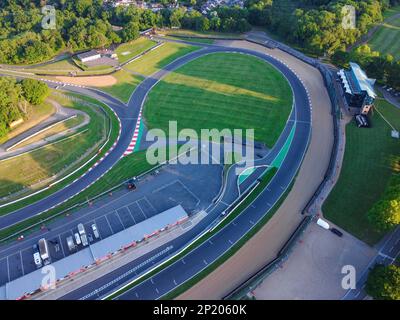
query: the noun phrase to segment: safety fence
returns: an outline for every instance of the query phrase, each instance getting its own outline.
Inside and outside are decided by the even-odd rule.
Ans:
[[[310,209],[314,203],[320,196],[324,188],[335,175],[336,163],[339,147],[339,141],[340,119],[339,115],[340,113],[339,102],[334,83],[335,79],[329,68],[318,60],[310,57],[282,43],[272,40],[262,42],[246,39],[249,41],[270,48],[278,48],[283,51],[312,66],[319,70],[323,78],[331,103],[331,110],[333,125],[333,134],[334,138],[328,166],[322,181],[318,186],[315,192],[301,212],[305,216],[296,229],[291,235],[287,241],[280,250],[275,258],[224,297],[223,299],[240,299],[246,296],[249,292],[253,290],[268,276],[281,265],[281,264],[289,255],[294,246],[305,229],[314,218],[314,216]]]

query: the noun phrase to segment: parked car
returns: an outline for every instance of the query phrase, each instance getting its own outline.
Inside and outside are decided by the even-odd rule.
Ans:
[[[35,252],[33,255],[33,257],[36,268],[41,268],[42,266],[42,260],[40,256],[40,253],[39,252]]]
[[[128,181],[127,184],[127,188],[130,190],[135,190],[136,188],[136,186],[133,179],[132,179]]]
[[[66,238],[67,244],[69,250],[72,251],[75,249],[75,245],[73,239],[73,238],[74,237],[70,236]]]
[[[330,231],[336,235],[340,237],[344,236],[343,235],[343,233],[337,229],[335,228],[331,228]]]
[[[368,127],[370,126],[369,121],[366,115],[365,115],[360,114],[355,116],[355,120],[357,127],[361,128],[364,127]]]
[[[41,268],[42,266],[42,260],[40,255],[39,248],[38,244],[34,244],[33,247],[33,257],[35,265],[37,268]]]
[[[81,223],[79,224],[78,225],[78,231],[81,236],[85,234],[85,232],[86,234],[85,229],[82,223]]]
[[[87,246],[89,243],[87,237],[87,235],[86,234],[82,234],[81,236],[82,244],[83,246]]]
[[[79,245],[82,243],[81,240],[79,233],[75,233],[74,235],[75,237],[76,244]]]
[[[92,224],[92,226],[91,226],[93,231],[94,237],[97,239],[100,237],[96,224]]]

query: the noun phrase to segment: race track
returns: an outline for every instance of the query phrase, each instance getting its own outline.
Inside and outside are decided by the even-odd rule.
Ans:
[[[123,299],[157,299],[169,292],[201,271],[222,255],[247,233],[257,222],[265,216],[290,186],[300,166],[308,146],[311,133],[311,109],[308,95],[301,81],[286,65],[272,57],[262,53],[242,48],[235,48],[212,45],[205,45],[202,49],[188,54],[174,61],[158,72],[147,78],[138,86],[132,95],[127,106],[106,94],[96,90],[66,86],[65,89],[87,95],[106,103],[110,108],[114,110],[121,121],[121,136],[113,151],[98,165],[80,179],[63,189],[31,205],[0,218],[0,229],[4,228],[45,211],[80,192],[93,183],[118,162],[131,141],[137,117],[149,91],[161,79],[170,72],[191,61],[206,54],[221,52],[236,52],[255,56],[269,63],[275,67],[286,77],[292,88],[294,97],[294,106],[285,128],[278,141],[268,155],[267,160],[270,164],[279,153],[290,135],[290,144],[285,157],[279,169],[267,187],[254,202],[235,219],[216,234],[210,240],[202,244],[183,258],[174,263],[154,276],[129,290],[118,298]],[[154,263],[161,261],[180,249],[198,234],[206,229],[221,213],[227,207],[222,203],[217,203],[208,213],[206,217],[188,233],[110,273],[66,295],[62,299],[94,299],[104,296],[123,284],[135,278],[150,267],[136,268],[151,257],[157,256]],[[115,279],[132,269],[137,271],[117,281]],[[172,246],[173,249],[163,254],[166,248]]]

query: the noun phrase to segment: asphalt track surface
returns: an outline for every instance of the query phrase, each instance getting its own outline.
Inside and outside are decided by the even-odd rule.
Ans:
[[[267,187],[254,202],[235,219],[207,241],[149,279],[130,289],[118,297],[118,299],[158,299],[178,286],[191,278],[208,266],[229,249],[255,225],[261,219],[266,215],[291,184],[300,166],[308,145],[311,132],[311,110],[307,94],[301,82],[292,71],[280,62],[271,57],[264,54],[245,49],[211,46],[179,59],[163,70],[164,74],[202,55],[217,52],[238,52],[255,56],[275,66],[288,80],[293,90],[295,103],[292,113],[281,136],[267,157],[270,164],[280,151],[294,126],[294,136],[286,156],[280,168]],[[217,203],[208,211],[208,215],[197,225],[186,234],[131,262],[62,297],[61,299],[97,299],[105,296],[124,284],[134,279],[149,268],[166,259],[183,247],[197,235],[208,229],[226,207],[225,200]],[[147,84],[143,89],[149,90]]]
[[[193,60],[206,54],[221,52],[235,52],[253,55],[275,66],[288,80],[292,88],[295,102],[293,111],[281,136],[267,157],[271,163],[282,147],[294,125],[294,136],[286,157],[281,166],[268,186],[252,204],[235,219],[205,243],[196,248],[183,258],[164,269],[148,280],[129,290],[118,298],[123,299],[157,299],[189,279],[209,265],[230,248],[258,222],[272,208],[292,182],[301,163],[307,148],[311,132],[311,110],[307,94],[301,82],[292,71],[276,59],[261,53],[246,49],[215,46],[204,46],[204,48],[179,58],[145,80],[136,88],[127,106],[106,94],[95,90],[67,86],[65,89],[90,96],[105,103],[114,110],[121,121],[122,129],[121,136],[115,149],[96,167],[82,178],[63,189],[31,205],[0,218],[0,229],[38,214],[78,193],[100,177],[110,168],[117,163],[128,146],[131,140],[139,111],[148,93],[155,84],[168,73]],[[189,232],[157,249],[102,277],[66,295],[62,299],[95,299],[112,292],[117,288],[147,270],[152,266],[165,259],[188,243],[196,235],[208,228],[227,206],[221,202],[214,205],[204,219]]]

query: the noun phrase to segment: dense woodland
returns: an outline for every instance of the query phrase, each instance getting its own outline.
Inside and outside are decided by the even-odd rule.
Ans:
[[[0,139],[7,134],[11,123],[16,120],[26,118],[29,108],[42,104],[49,94],[49,87],[43,82],[32,79],[25,79],[19,82],[17,82],[14,78],[6,77],[0,77]]]
[[[198,10],[205,0],[180,1],[187,6],[193,6],[194,10],[188,11],[183,7],[172,9],[166,8],[155,13],[148,9],[140,9],[133,6],[127,7],[120,6],[115,8],[101,0],[55,0],[51,1],[39,0],[32,1],[24,0],[5,0],[0,2],[0,63],[21,64],[39,62],[50,58],[62,50],[75,51],[106,46],[128,41],[137,38],[140,31],[154,26],[163,27],[180,27],[204,31],[242,32],[250,30],[252,25],[264,27],[289,42],[303,48],[309,52],[319,55],[327,54],[331,55],[338,51],[344,51],[348,45],[352,44],[375,23],[382,20],[382,12],[390,6],[400,2],[400,0],[364,0],[360,1],[348,0],[245,0],[245,7],[221,7],[204,17]],[[40,8],[45,4],[53,4],[57,10],[57,30],[45,30],[41,28],[42,15]],[[351,4],[357,8],[357,29],[349,30],[342,29],[342,8],[344,4]],[[119,31],[114,31],[112,25],[124,27]],[[156,1],[168,5],[168,0]]]

